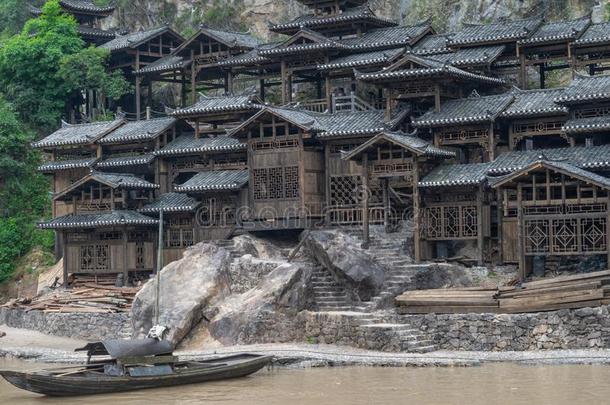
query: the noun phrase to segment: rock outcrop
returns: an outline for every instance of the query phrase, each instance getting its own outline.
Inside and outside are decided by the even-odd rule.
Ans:
[[[309,284],[312,270],[309,265],[301,263],[283,263],[261,279],[257,286],[241,294],[234,294],[220,303],[217,308],[217,312],[207,325],[210,336],[224,345],[260,342],[276,342],[293,340],[298,338],[300,332],[295,323],[297,313],[306,308],[311,294]]]
[[[159,318],[159,324],[169,328],[167,339],[177,345],[202,319],[205,314],[204,310],[215,305],[230,294],[230,287],[229,266],[231,262],[231,256],[227,250],[212,243],[200,243],[188,249],[184,254],[183,258],[166,266],[160,273]],[[154,324],[154,315],[156,283],[152,278],[136,296],[132,309],[132,317],[133,337],[139,337],[145,335]]]
[[[378,293],[384,284],[385,274],[384,268],[362,248],[359,240],[347,233],[337,230],[311,231],[305,243],[315,259],[330,271],[339,282],[344,282],[353,289],[357,299],[365,302]]]

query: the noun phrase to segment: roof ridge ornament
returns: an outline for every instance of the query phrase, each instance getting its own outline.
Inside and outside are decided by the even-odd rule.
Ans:
[[[482,96],[477,92],[476,88],[475,90],[474,88],[468,97],[469,98],[479,98]]]

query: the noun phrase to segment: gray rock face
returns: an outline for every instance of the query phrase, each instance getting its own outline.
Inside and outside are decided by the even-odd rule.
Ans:
[[[475,286],[479,284],[478,278],[485,278],[487,273],[487,269],[483,267],[466,268],[458,264],[438,263],[439,264],[422,265],[420,271],[415,274],[412,280],[412,284],[410,289],[420,290],[421,289],[432,289]]]
[[[293,324],[296,320],[296,314],[305,308],[310,295],[308,286],[312,271],[310,267],[301,263],[293,264],[283,263],[261,279],[257,286],[241,294],[234,294],[223,301],[218,305],[216,315],[209,321],[208,330],[211,336],[224,345],[271,341],[288,341],[298,337],[299,330]],[[293,334],[285,332],[293,329]]]
[[[209,307],[214,306],[217,302],[230,295],[230,286],[229,267],[231,260],[229,252],[223,248],[211,243],[201,243],[192,247],[185,252],[182,259],[171,263],[161,271],[159,324],[169,328],[167,339],[175,344],[179,343],[204,316],[204,310]],[[137,337],[145,335],[153,325],[154,319],[155,293],[156,286],[154,279],[146,284],[136,296],[132,309],[132,320],[133,336]]]
[[[377,261],[361,248],[359,241],[348,234],[334,230],[327,230],[323,231],[311,231],[306,243],[314,258],[328,269],[339,282],[345,282],[352,287],[360,300],[368,300],[379,292],[384,283],[385,275],[384,269]]]

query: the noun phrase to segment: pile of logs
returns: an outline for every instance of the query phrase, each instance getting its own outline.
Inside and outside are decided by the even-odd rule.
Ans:
[[[122,288],[104,285],[86,283],[81,287],[65,290],[57,290],[48,294],[33,298],[25,298],[9,300],[3,307],[16,308],[21,308],[27,311],[38,310],[45,312],[68,313],[108,313],[125,312],[129,311],[133,302],[135,296],[140,288]]]
[[[610,270],[558,277],[491,289],[487,288],[464,288],[408,291],[397,297],[395,301],[399,312],[405,314],[448,313],[513,313],[536,312],[597,306],[610,304]]]

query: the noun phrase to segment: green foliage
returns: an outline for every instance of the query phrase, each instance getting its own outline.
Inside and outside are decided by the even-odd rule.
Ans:
[[[2,0],[0,3],[0,36],[3,37],[13,35],[20,31],[23,25],[30,15],[27,2],[22,0]]]
[[[2,185],[0,189],[0,282],[5,281],[12,274],[16,260],[35,246],[42,246],[49,249],[53,246],[53,237],[51,232],[41,232],[36,229],[35,223],[44,217],[50,205],[48,186],[48,181],[35,170],[41,158],[38,153],[30,148],[29,144],[33,139],[33,134],[25,129],[18,120],[14,109],[0,96],[0,181]]]

